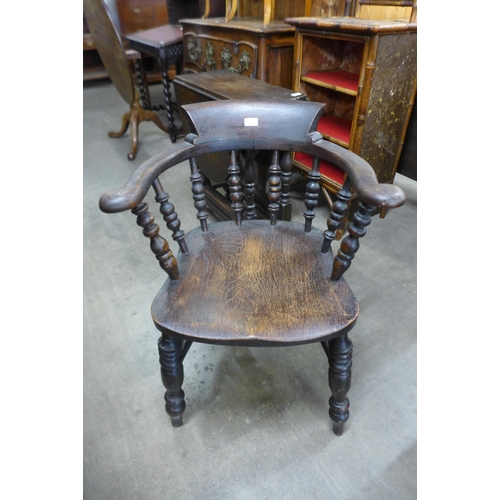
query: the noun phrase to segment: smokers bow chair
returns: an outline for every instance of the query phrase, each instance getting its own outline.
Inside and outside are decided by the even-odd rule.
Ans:
[[[166,410],[174,426],[179,426],[186,406],[182,386],[184,376],[183,360],[193,341],[213,344],[263,347],[321,343],[329,362],[329,384],[332,395],[329,401],[329,413],[335,434],[341,435],[349,413],[348,391],[351,379],[352,344],[348,335],[358,316],[358,304],[343,276],[350,266],[373,213],[378,209],[396,208],[405,202],[404,192],[396,186],[378,183],[374,172],[368,163],[350,151],[323,140],[315,127],[326,105],[320,103],[297,101],[235,101],[230,100],[183,105],[191,129],[182,148],[170,154],[160,154],[143,163],[132,175],[122,189],[105,193],[100,200],[100,209],[108,214],[131,210],[150,242],[151,249],[168,277],[152,303],[151,312],[154,324],[162,334],[158,342],[162,380],[165,387]],[[197,155],[227,151],[230,198],[235,215],[234,220],[208,223],[203,183],[196,161]],[[190,174],[194,204],[201,225],[185,234],[168,194],[163,189],[158,177],[173,166],[185,161]],[[289,188],[293,151],[302,151],[315,157],[305,195],[304,223],[278,220],[279,208],[290,202]],[[325,230],[321,231],[312,225],[319,194],[319,158],[337,164],[346,174],[346,181],[334,204]],[[257,219],[253,202],[254,176],[252,157],[256,150],[269,153],[269,220]],[[148,206],[143,200],[152,185],[161,214],[180,249],[176,258],[163,238]],[[337,252],[333,252],[331,246],[346,214],[352,196],[359,197],[358,208],[346,230]]]

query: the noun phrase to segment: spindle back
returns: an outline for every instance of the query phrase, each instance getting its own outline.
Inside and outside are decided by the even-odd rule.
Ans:
[[[161,237],[148,206],[143,200],[152,185],[163,217],[182,253],[189,252],[177,213],[158,179],[159,175],[175,165],[188,161],[194,202],[202,232],[209,232],[208,211],[204,190],[203,179],[196,162],[196,157],[203,154],[227,151],[229,196],[235,215],[235,224],[245,230],[245,220],[256,218],[253,187],[255,182],[249,160],[256,151],[269,151],[270,163],[268,170],[269,228],[290,222],[278,220],[279,208],[290,203],[290,181],[294,152],[306,153],[314,157],[306,189],[304,219],[304,233],[310,233],[319,196],[320,160],[326,160],[345,172],[345,182],[334,204],[324,233],[323,244],[316,251],[327,253],[348,211],[350,199],[354,195],[360,200],[359,208],[353,216],[333,263],[332,279],[337,281],[348,268],[359,246],[359,239],[364,235],[371,216],[378,209],[396,208],[404,203],[404,193],[396,186],[378,183],[375,173],[368,163],[355,154],[322,138],[316,129],[320,117],[325,109],[325,104],[302,101],[240,101],[228,100],[193,104],[182,107],[190,128],[182,148],[170,154],[160,154],[147,161],[136,170],[122,189],[104,194],[100,201],[100,209],[108,213],[131,210],[145,234],[151,241],[151,249],[162,267],[174,281],[180,278],[176,260],[165,239]]]

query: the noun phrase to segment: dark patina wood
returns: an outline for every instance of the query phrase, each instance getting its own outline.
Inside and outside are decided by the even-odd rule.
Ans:
[[[239,227],[231,220],[211,225],[205,234],[198,227],[185,235],[190,253],[178,256],[180,280],[166,282],[153,302],[152,314],[156,327],[168,334],[199,342],[219,344],[263,346],[303,344],[323,340],[352,328],[358,313],[358,306],[353,294],[343,279],[336,281],[330,279],[333,255],[320,253],[323,236],[322,232],[314,227],[310,234],[305,232],[303,224],[279,221],[273,227],[268,220],[246,220]],[[316,251],[304,251],[310,248]]]
[[[218,100],[264,99],[269,100],[296,100],[305,97],[288,89],[269,84],[259,80],[248,78],[226,70],[186,74],[176,76],[173,82],[176,96],[179,105]],[[227,184],[227,154],[218,153],[198,157],[198,165],[210,186],[206,186],[207,199],[211,209],[220,219],[227,219],[233,216],[228,197],[221,194],[216,188],[221,187],[228,193],[230,188]],[[244,162],[242,175],[250,182],[248,189],[252,189],[251,213],[250,218],[257,215],[262,218],[270,217],[267,211],[268,198],[267,193],[267,170],[269,155],[263,154],[255,154]],[[280,202],[278,215],[281,220],[291,220],[291,205],[288,198],[292,165],[287,163],[281,169],[281,181],[285,188],[281,193],[285,195]],[[182,114],[184,130],[188,130],[189,125]]]
[[[182,361],[192,342],[226,345],[259,346],[285,346],[318,342],[323,346],[329,362],[328,380],[332,395],[329,401],[329,411],[335,434],[340,435],[349,416],[349,401],[347,397],[351,379],[352,344],[347,335],[357,321],[359,306],[343,275],[350,266],[375,209],[396,208],[404,203],[404,193],[396,186],[378,183],[375,173],[368,163],[350,151],[324,140],[316,129],[325,106],[319,103],[295,101],[240,101],[226,100],[187,105],[183,109],[190,132],[180,150],[151,158],[136,170],[122,189],[105,193],[100,200],[100,210],[109,213],[131,210],[151,243],[151,249],[169,276],[154,300],[151,309],[154,324],[161,333],[159,348],[162,380],[166,390],[165,398],[166,410],[174,426],[181,426],[185,405],[182,387],[184,376]],[[287,186],[280,181],[278,157],[281,151],[285,171],[289,170],[293,151],[299,151],[339,165],[349,178],[333,208],[327,228],[318,229],[312,225],[318,185],[315,166],[306,194],[304,223],[278,220],[276,216],[280,203],[287,199]],[[223,152],[227,152],[230,194],[236,221],[226,221],[208,224],[203,180],[196,163],[196,156]],[[201,225],[184,235],[174,208],[158,179],[160,174],[184,161],[190,165],[185,174],[190,175],[195,209]],[[269,200],[271,220],[254,219],[252,212],[252,177],[241,177],[237,151],[250,163],[254,151],[270,151],[269,172]],[[182,246],[175,260],[143,198],[152,186],[167,226]],[[349,226],[336,256],[331,247],[337,230],[346,212],[352,190],[359,199],[360,207]]]
[[[168,74],[168,69],[170,65],[175,64],[177,73],[180,73],[182,66],[182,58],[183,36],[182,30],[176,26],[168,25],[163,25],[151,29],[125,36],[132,48],[142,53],[147,54],[155,58],[160,69],[162,82],[164,90],[165,106],[166,107],[170,138],[172,142],[176,142],[177,138],[177,130],[174,122],[173,111],[173,105],[171,97],[170,84],[170,80]]]
[[[247,17],[238,17],[227,23],[224,18],[200,19],[180,19],[184,34],[184,70],[188,72],[194,72],[220,70],[229,70],[275,85],[287,88],[291,87],[293,71],[292,67],[294,38],[294,28],[286,24],[281,20],[271,21],[268,27],[264,25],[263,19]]]
[[[369,162],[375,171],[379,182],[391,183],[394,178],[403,146],[407,127],[416,95],[417,57],[417,23],[392,20],[363,19],[355,17],[304,17],[284,19],[296,28],[295,43],[293,89],[303,93],[312,101],[327,103],[326,113],[318,128],[324,138],[356,153]],[[335,178],[325,170],[321,172],[321,186],[330,193],[337,193],[341,188],[344,178]],[[366,4],[416,7],[412,1],[377,0],[362,2]],[[302,158],[295,158],[294,166],[307,173],[312,166]]]
[[[139,124],[144,121],[151,121],[166,133],[167,129],[156,114],[151,110],[144,109],[139,103],[139,95],[135,85],[131,63],[140,59],[140,54],[133,51],[126,51],[115,22],[117,14],[112,12],[102,0],[84,0],[83,4],[85,16],[92,35],[94,43],[110,78],[123,100],[129,105],[129,111],[123,115],[121,129],[117,132],[109,132],[108,137],[118,138],[124,135],[130,126],[131,139],[132,145],[131,150],[127,156],[129,160],[134,160],[136,156],[138,147],[138,132]]]

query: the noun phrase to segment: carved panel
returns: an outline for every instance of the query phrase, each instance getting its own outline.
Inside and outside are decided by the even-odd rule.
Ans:
[[[245,41],[237,41],[206,35],[198,35],[193,32],[188,32],[184,34],[184,63],[187,68],[198,71],[227,70],[247,76],[252,78],[256,78],[258,53],[258,48],[255,44]]]

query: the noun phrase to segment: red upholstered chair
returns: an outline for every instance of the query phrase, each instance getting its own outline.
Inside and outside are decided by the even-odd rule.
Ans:
[[[335,434],[341,435],[349,413],[348,391],[351,379],[352,344],[348,336],[358,317],[358,302],[343,276],[351,264],[373,213],[378,209],[398,207],[404,203],[404,193],[396,186],[378,183],[375,174],[369,164],[353,153],[323,139],[316,129],[325,104],[300,101],[244,101],[223,100],[182,106],[191,130],[180,149],[151,158],[134,172],[123,188],[105,193],[100,200],[100,209],[108,214],[131,210],[150,242],[151,249],[168,277],[153,302],[151,310],[153,322],[161,334],[158,345],[167,412],[174,426],[180,426],[186,406],[182,386],[184,377],[183,360],[193,342],[226,345],[269,347],[321,342],[329,363],[329,384],[332,395],[329,402],[329,413]],[[236,219],[208,224],[203,182],[196,163],[197,155],[227,151],[230,196]],[[158,177],[182,162],[191,180],[194,205],[200,225],[184,235],[176,210]],[[305,193],[304,223],[278,220],[279,207],[290,203],[289,188],[292,165],[291,152],[305,153],[315,157]],[[319,191],[319,168],[321,159],[334,163],[346,173],[347,179],[334,204],[326,227],[320,229],[313,226]],[[252,159],[254,150],[269,150],[269,220],[257,219],[253,199]],[[161,214],[179,247],[177,258],[159,233],[159,228],[144,198],[152,186]],[[345,216],[352,191],[359,197],[359,207],[348,227],[338,249],[332,250],[335,234]],[[162,180],[168,190],[175,189],[175,185]]]

